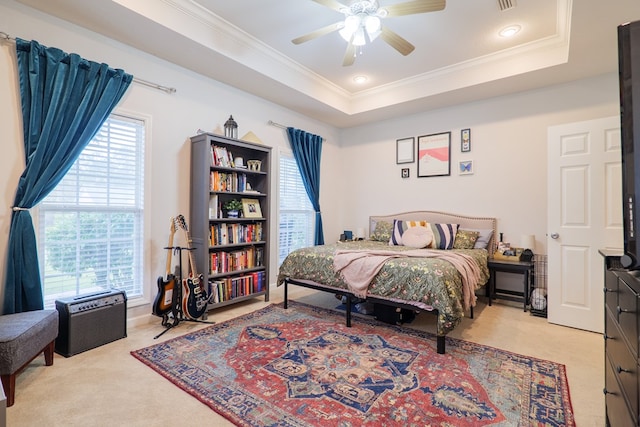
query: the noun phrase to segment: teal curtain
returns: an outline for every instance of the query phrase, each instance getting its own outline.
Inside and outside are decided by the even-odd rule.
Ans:
[[[319,202],[320,190],[320,166],[322,147],[322,137],[317,135],[311,134],[299,129],[288,127],[287,130],[288,137],[307,193],[315,211],[316,218],[314,241],[314,245],[323,245],[324,242],[321,211]]]
[[[75,54],[68,54],[56,48],[48,48],[35,41],[16,40],[17,63],[23,120],[25,167],[17,185],[9,233],[6,278],[4,290],[3,313],[7,314],[42,309],[44,305],[35,234],[29,209],[38,204],[61,180],[82,151],[95,135],[128,88],[133,77],[121,70],[112,69],[107,65],[86,60]]]

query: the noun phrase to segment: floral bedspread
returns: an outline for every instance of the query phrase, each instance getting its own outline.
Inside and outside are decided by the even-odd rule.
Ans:
[[[445,335],[456,327],[464,316],[461,276],[457,269],[449,262],[435,258],[423,258],[401,257],[388,260],[370,284],[368,291],[369,295],[402,302],[425,310],[438,309],[437,335]],[[363,240],[351,242],[343,242],[299,249],[289,254],[280,267],[277,281],[278,287],[284,283],[285,278],[296,280],[309,280],[327,287],[342,289],[349,289],[340,274],[334,271],[333,264],[335,252],[342,249],[363,249],[404,251],[413,249],[402,246],[390,246],[384,242]],[[478,286],[482,286],[488,281],[489,275],[487,264],[488,252],[483,249],[454,250],[474,257],[480,268],[481,276]]]

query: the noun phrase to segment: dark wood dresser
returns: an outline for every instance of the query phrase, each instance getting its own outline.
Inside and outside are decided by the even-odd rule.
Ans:
[[[604,259],[605,285],[604,289],[605,313],[605,386],[604,390],[606,406],[607,425],[615,427],[621,426],[638,426],[640,421],[639,404],[640,387],[638,374],[639,370],[639,334],[640,271],[630,271],[623,269],[620,263],[621,253],[604,250],[599,250]]]

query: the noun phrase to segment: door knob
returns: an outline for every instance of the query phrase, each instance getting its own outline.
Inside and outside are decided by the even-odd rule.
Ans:
[[[559,238],[559,234],[557,233],[553,233],[549,236],[553,239],[557,239]]]

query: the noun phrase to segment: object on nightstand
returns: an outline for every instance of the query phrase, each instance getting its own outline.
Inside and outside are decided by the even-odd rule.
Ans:
[[[535,247],[535,235],[522,235],[521,240],[521,245],[524,250],[522,252],[520,256],[520,261],[527,262],[531,262],[533,259],[534,253],[533,251]]]

